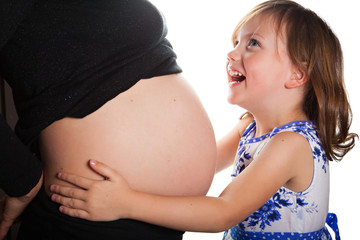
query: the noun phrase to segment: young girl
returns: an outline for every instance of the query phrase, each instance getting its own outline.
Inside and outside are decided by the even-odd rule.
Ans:
[[[218,171],[229,165],[235,154],[233,180],[218,197],[178,197],[160,196],[134,191],[119,174],[99,162],[90,161],[90,166],[105,178],[105,181],[95,181],[64,173],[58,174],[59,178],[74,184],[80,188],[61,187],[57,185],[51,186],[53,200],[61,204],[60,211],[71,216],[92,220],[106,221],[121,218],[131,218],[175,229],[192,231],[215,232],[227,230],[224,235],[224,239],[332,239],[325,226],[325,221],[336,231],[336,239],[340,239],[335,214],[328,214],[329,192],[329,161],[340,160],[354,145],[356,134],[348,132],[351,122],[351,110],[347,99],[343,78],[343,61],[340,43],[327,24],[313,12],[291,1],[282,0],[264,2],[257,6],[240,21],[233,34],[234,49],[228,54],[228,82],[230,90],[228,101],[248,110],[233,131],[218,142]]]

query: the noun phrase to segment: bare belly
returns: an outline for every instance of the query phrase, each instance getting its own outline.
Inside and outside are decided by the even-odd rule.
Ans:
[[[60,171],[68,172],[94,179],[103,179],[98,175],[92,172],[88,166],[88,160],[93,159],[104,162],[122,174],[134,189],[147,192],[166,195],[204,195],[208,190],[214,175],[216,159],[216,149],[214,133],[208,117],[194,92],[180,75],[169,75],[140,81],[129,90],[120,94],[96,111],[82,119],[65,118],[54,123],[42,131],[40,138],[40,151],[44,163],[45,177],[45,188],[48,193],[49,185],[54,183],[63,184],[56,177],[56,173]]]

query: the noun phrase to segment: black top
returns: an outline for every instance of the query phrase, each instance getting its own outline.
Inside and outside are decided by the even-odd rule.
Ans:
[[[36,0],[33,5],[22,9],[21,21],[11,20],[16,26],[8,30],[10,36],[5,42],[0,51],[0,73],[12,88],[16,107],[19,118],[15,131],[23,143],[34,146],[36,138],[42,130],[53,122],[67,116],[81,118],[91,113],[120,93],[128,89],[141,79],[182,72],[176,63],[176,56],[170,44],[166,39],[167,29],[162,15],[152,4],[145,0]],[[10,195],[21,195],[29,191],[39,178],[40,166],[34,156],[22,146],[1,119],[0,131],[1,151],[0,186]],[[24,179],[30,183],[25,184]]]

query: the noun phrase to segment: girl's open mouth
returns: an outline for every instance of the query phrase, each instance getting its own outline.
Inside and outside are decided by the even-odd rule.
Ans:
[[[245,80],[247,78],[241,73],[236,71],[230,70],[228,72],[231,78],[230,83],[232,83],[241,82]]]

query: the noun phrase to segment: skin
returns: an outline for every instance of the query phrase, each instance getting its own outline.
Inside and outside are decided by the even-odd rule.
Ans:
[[[102,176],[106,176],[107,180],[96,182],[67,173],[62,173],[57,176],[61,179],[79,186],[84,190],[54,185],[50,188],[53,192],[52,199],[61,204],[60,211],[68,215],[92,220],[112,220],[120,218],[131,218],[160,225],[171,228],[188,231],[217,232],[226,230],[243,220],[269,200],[282,185],[296,192],[306,191],[312,180],[313,172],[313,161],[311,149],[306,139],[297,133],[285,132],[274,136],[264,148],[255,160],[225,188],[219,197],[194,196],[190,197],[169,197],[150,194],[133,190],[116,171],[99,162],[91,162],[91,168]],[[307,120],[306,115],[302,110],[302,106],[307,78],[298,67],[293,65],[288,56],[286,48],[286,41],[278,37],[275,30],[274,23],[267,16],[258,15],[245,24],[239,31],[236,47],[228,54],[228,74],[229,94],[228,101],[232,104],[236,104],[249,110],[255,118],[257,125],[255,136],[258,137],[267,133],[276,127],[298,120]],[[236,151],[231,143],[242,134],[250,119],[245,117],[234,130],[218,143],[218,165],[224,168],[227,157]],[[246,77],[245,81],[239,82],[233,76],[234,72],[241,73]],[[103,196],[110,192],[111,196]]]
[[[121,174],[133,189],[150,193],[165,195],[205,195],[209,188],[215,172],[216,156],[216,145],[214,133],[209,119],[198,98],[181,74],[173,74],[140,81],[132,87],[109,101],[99,109],[83,118],[65,118],[55,122],[42,132],[40,138],[40,147],[41,157],[44,164],[44,184],[46,192],[50,195],[50,184],[62,184],[68,186],[74,185],[62,182],[56,178],[56,172],[64,171],[94,180],[103,180],[104,178],[90,170],[87,164],[89,159],[100,159]]]

